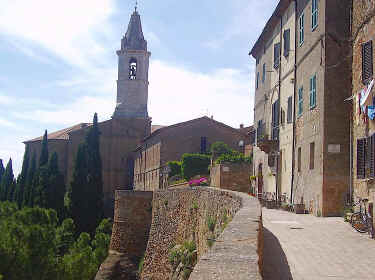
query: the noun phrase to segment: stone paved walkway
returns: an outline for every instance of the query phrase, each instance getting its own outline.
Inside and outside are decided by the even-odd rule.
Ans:
[[[298,215],[288,212],[263,208],[264,239],[265,243],[264,252],[264,280],[328,280],[337,279],[368,280],[375,280],[375,240],[371,240],[367,234],[361,234],[352,229],[350,224],[344,222],[342,218],[320,218],[309,215]]]

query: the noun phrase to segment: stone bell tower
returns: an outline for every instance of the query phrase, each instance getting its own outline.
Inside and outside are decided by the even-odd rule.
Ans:
[[[137,118],[148,119],[148,111],[147,107],[148,99],[148,80],[149,58],[151,54],[147,49],[147,42],[144,38],[142,30],[141,19],[136,7],[130,19],[127,31],[121,42],[121,49],[116,52],[119,58],[118,63],[117,99],[117,102],[113,118]]]

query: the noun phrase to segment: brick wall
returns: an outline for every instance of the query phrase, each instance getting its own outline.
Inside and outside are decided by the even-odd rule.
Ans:
[[[233,193],[207,188],[188,188],[154,192],[153,215],[149,241],[147,247],[143,270],[140,280],[159,280],[169,279],[172,273],[172,268],[168,260],[168,252],[172,244],[180,244],[187,240],[195,240],[198,252],[198,258],[208,249],[207,240],[209,233],[206,222],[207,216],[216,217],[217,221],[217,225],[215,230],[219,230],[223,223],[223,219],[224,215],[233,216],[240,209],[241,203],[241,199]]]
[[[252,165],[243,163],[225,163],[221,164],[218,164],[210,168],[210,172],[211,182],[211,186],[234,191],[249,193],[250,189],[250,177],[252,174]]]

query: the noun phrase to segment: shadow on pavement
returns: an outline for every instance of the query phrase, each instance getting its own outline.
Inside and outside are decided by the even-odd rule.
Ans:
[[[288,262],[285,254],[277,238],[267,228],[263,228],[264,237],[263,262],[263,280],[293,280],[290,270]]]

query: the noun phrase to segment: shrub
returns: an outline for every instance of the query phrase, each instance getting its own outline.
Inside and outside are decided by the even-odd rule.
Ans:
[[[198,154],[184,154],[182,157],[182,161],[181,168],[183,177],[187,180],[188,180],[193,177],[200,174],[207,174],[209,173],[208,168],[210,164],[211,159],[210,156],[206,155]]]
[[[170,161],[167,163],[170,169],[169,176],[172,177],[176,175],[181,175],[181,162],[179,161]]]
[[[231,154],[233,150],[226,144],[223,142],[218,141],[218,142],[213,143],[210,148],[210,150],[212,154],[213,157],[215,158],[219,157],[224,154]]]
[[[235,151],[231,154],[224,154],[217,158],[218,159],[214,162],[218,164],[225,162],[236,163],[251,163],[252,161],[252,157],[246,157],[241,153]]]
[[[143,269],[144,263],[144,256],[142,256],[142,258],[140,260],[138,267],[138,272],[140,275]]]
[[[206,221],[208,229],[212,232],[214,232],[216,224],[216,218],[215,218],[211,216],[207,216],[207,220]]]

